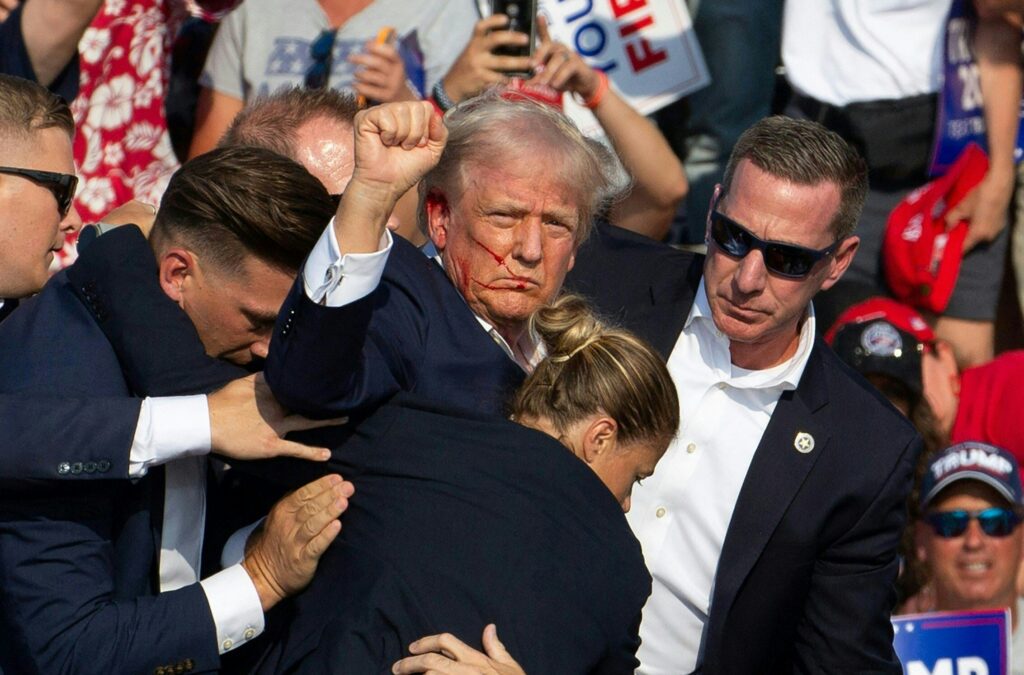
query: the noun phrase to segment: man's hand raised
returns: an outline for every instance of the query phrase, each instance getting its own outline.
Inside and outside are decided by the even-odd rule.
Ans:
[[[376,252],[388,218],[398,199],[439,161],[447,138],[447,130],[431,104],[425,101],[388,103],[360,112],[354,120],[355,150],[355,169],[340,204],[334,226],[341,254]]]
[[[354,494],[354,486],[336,474],[331,474],[306,485],[283,498],[274,506],[260,528],[249,537],[242,565],[252,580],[265,612],[279,602],[303,589],[312,579],[320,558],[341,530],[340,516],[348,506],[348,499]]]
[[[282,439],[285,434],[296,431],[342,424],[346,419],[310,420],[301,416],[287,414],[273,396],[261,373],[233,381],[208,397],[212,451],[231,459],[252,460],[283,456],[319,461],[324,461],[330,457],[329,449],[309,446]]]

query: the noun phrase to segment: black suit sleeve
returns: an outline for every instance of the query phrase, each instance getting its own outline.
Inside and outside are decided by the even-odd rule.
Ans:
[[[206,355],[198,335],[188,316],[169,299],[158,284],[159,273],[151,247],[137,226],[122,226],[97,238],[82,251],[78,260],[67,272],[72,288],[92,314],[116,353],[128,385],[137,395],[162,396],[208,393],[245,374],[242,369]]]
[[[798,672],[861,673],[902,673],[902,668],[893,648],[892,626],[888,619],[896,602],[895,583],[898,571],[897,547],[906,519],[906,496],[910,491],[915,464],[922,448],[921,438],[917,435],[904,449],[897,464],[869,507],[850,531],[825,551],[815,562],[802,618],[798,626],[795,644],[795,665]]]

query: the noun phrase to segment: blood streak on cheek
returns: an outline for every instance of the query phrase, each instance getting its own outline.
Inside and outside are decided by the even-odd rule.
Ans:
[[[474,237],[473,241],[479,246],[492,256],[495,261],[498,265],[506,268],[507,270],[507,266],[505,263],[504,257],[496,253],[490,249],[485,245],[478,240],[477,241]]]
[[[516,285],[517,290],[525,290],[527,286],[525,282],[530,280],[519,275],[514,274],[505,262],[505,258],[492,250],[474,237],[473,241],[491,256],[499,266],[504,268],[512,279],[520,281]],[[475,280],[474,282],[486,288],[493,288]]]

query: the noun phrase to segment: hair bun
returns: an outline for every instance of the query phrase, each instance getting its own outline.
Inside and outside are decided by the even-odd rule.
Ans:
[[[566,361],[585,347],[599,339],[607,330],[606,325],[595,316],[587,302],[578,295],[566,294],[538,310],[533,317],[533,327],[546,345],[550,360],[557,363]]]

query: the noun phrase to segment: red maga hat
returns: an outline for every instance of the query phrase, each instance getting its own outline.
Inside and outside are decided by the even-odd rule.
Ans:
[[[906,303],[938,313],[944,312],[958,277],[969,221],[961,220],[947,230],[944,217],[984,178],[988,168],[987,156],[977,144],[970,143],[946,174],[907,195],[892,211],[888,220],[883,247],[883,267],[887,283],[894,296]]]

